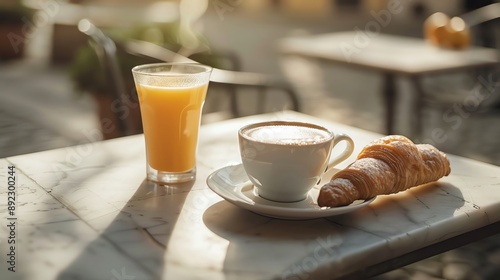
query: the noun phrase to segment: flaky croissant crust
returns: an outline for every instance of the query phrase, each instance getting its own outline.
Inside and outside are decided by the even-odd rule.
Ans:
[[[346,168],[336,173],[328,183],[322,186],[318,199],[318,205],[322,207],[332,207],[349,205],[354,201],[360,199],[368,199],[380,195],[400,192],[412,187],[435,181],[450,174],[450,164],[445,154],[431,145],[425,144],[415,144],[406,137],[399,135],[390,135],[374,141],[363,148],[356,160]]]

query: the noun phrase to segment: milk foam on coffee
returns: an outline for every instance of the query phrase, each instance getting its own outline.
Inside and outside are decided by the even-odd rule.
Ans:
[[[330,138],[330,134],[328,132],[315,128],[302,126],[284,125],[268,125],[270,126],[265,126],[253,128],[246,130],[244,134],[255,141],[276,144],[287,145],[308,145],[321,143]]]

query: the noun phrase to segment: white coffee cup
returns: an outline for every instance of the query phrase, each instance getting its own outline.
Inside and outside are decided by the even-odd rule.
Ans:
[[[268,121],[270,122],[255,123],[242,127],[238,132],[240,151],[243,166],[249,178],[256,188],[258,195],[266,199],[281,202],[293,202],[305,199],[308,193],[321,178],[322,174],[329,168],[331,168],[349,157],[354,149],[353,140],[347,135],[340,133],[334,133],[323,127],[309,123],[286,121]],[[333,148],[341,141],[348,143],[342,152],[331,160],[329,160]]]

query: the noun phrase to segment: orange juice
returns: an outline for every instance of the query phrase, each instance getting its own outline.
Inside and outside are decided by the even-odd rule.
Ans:
[[[148,164],[153,168],[161,172],[185,172],[191,170],[195,167],[195,158],[201,113],[207,90],[208,84],[198,85],[191,87],[169,87],[153,86],[137,84],[137,89],[139,98],[146,144],[146,149]]]

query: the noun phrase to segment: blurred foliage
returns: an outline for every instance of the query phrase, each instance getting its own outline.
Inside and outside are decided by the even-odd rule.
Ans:
[[[126,29],[107,29],[103,31],[115,41],[117,45],[117,58],[124,80],[127,92],[132,92],[134,85],[131,69],[135,66],[147,63],[160,62],[153,59],[140,57],[127,53],[120,47],[120,43],[130,40],[138,40],[150,42],[164,47],[175,52],[179,51],[183,47],[179,42],[178,32],[179,28],[179,23],[170,23],[166,24],[145,24]],[[111,94],[112,86],[106,73],[99,61],[98,55],[93,47],[89,44],[78,51],[77,55],[70,66],[70,76],[79,91],[96,93],[101,94]],[[219,67],[220,61],[214,56],[210,55],[209,41],[201,36],[198,36],[201,48],[207,50],[189,57],[203,64],[209,65],[213,67]]]
[[[19,25],[25,24],[25,22],[31,20],[35,12],[35,11],[25,6],[19,2],[14,5],[0,5],[0,24]]]
[[[70,76],[79,92],[88,92],[100,94],[112,94],[113,87],[110,80],[100,62],[96,52],[93,47],[89,45],[80,49],[70,67]],[[147,63],[158,62],[148,59],[139,57],[126,53],[119,49],[117,52],[117,58],[127,91],[134,86],[131,70],[134,66]]]

